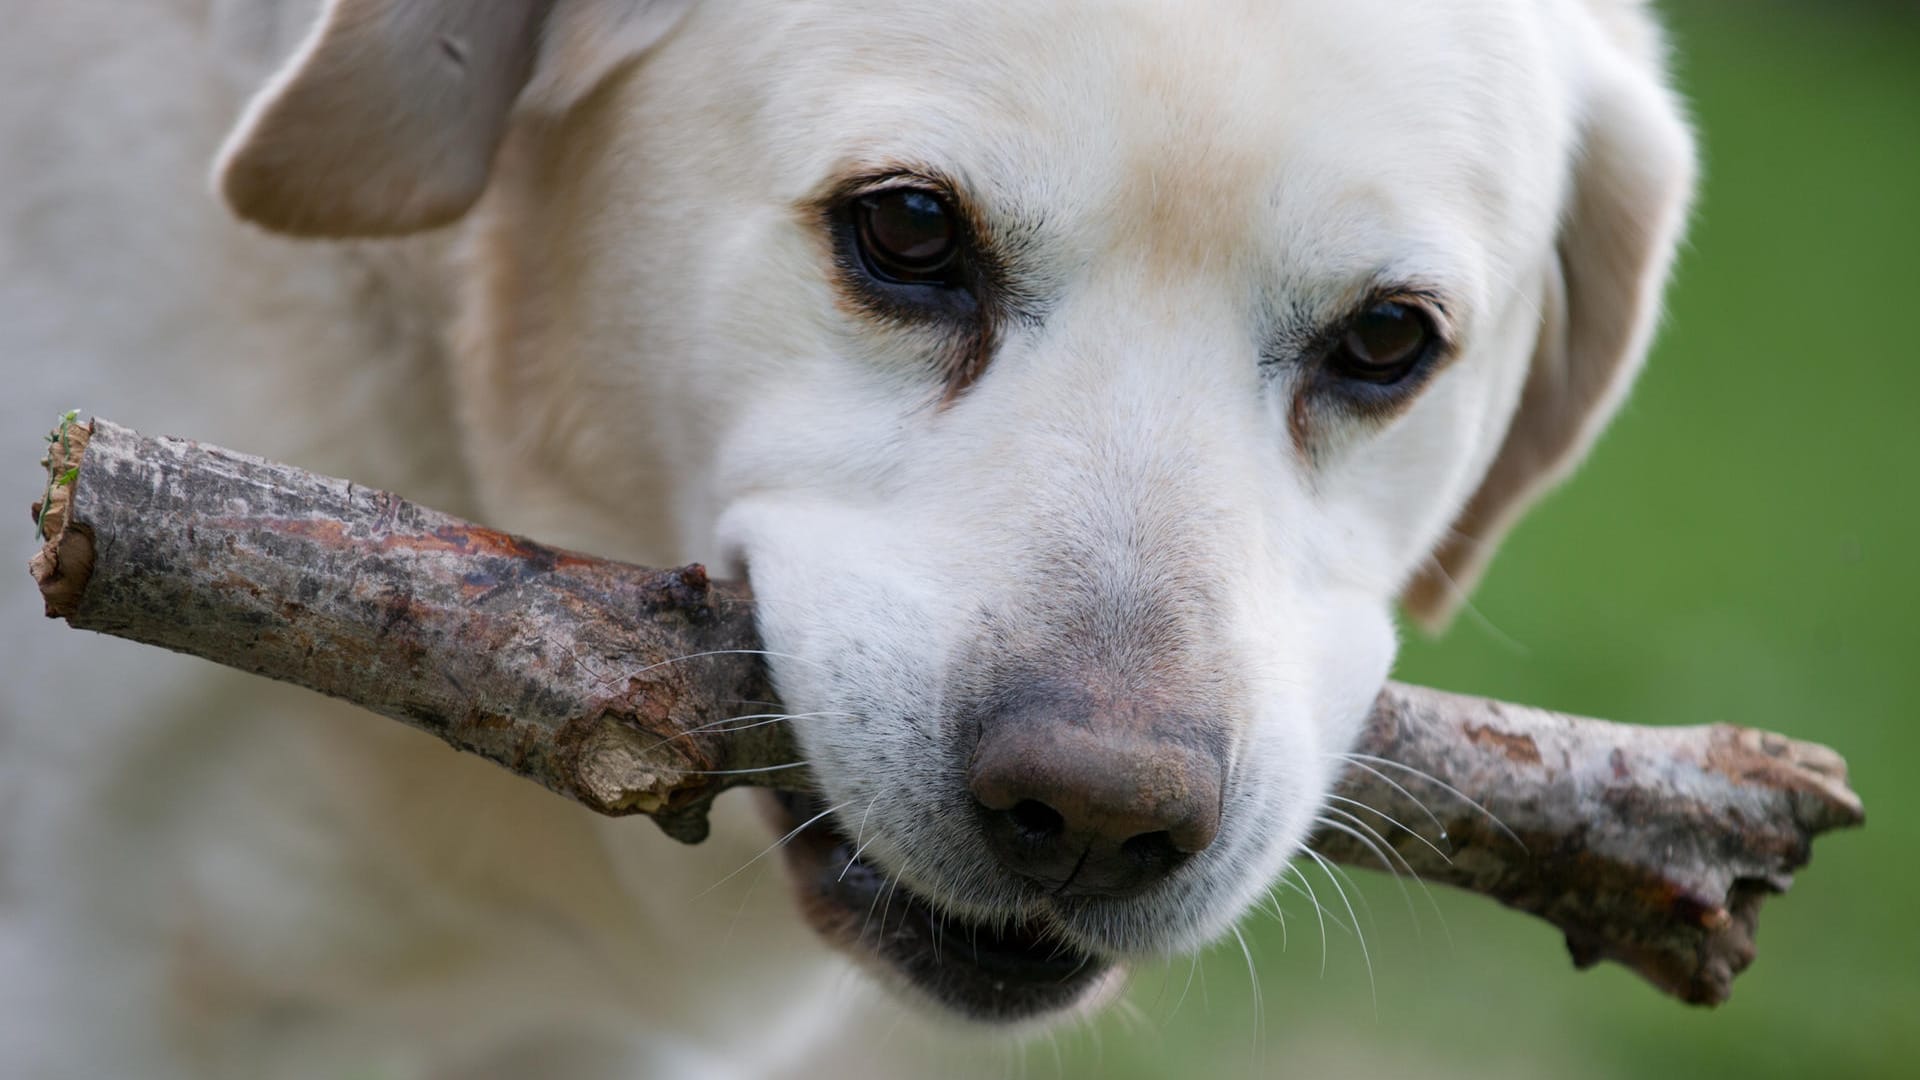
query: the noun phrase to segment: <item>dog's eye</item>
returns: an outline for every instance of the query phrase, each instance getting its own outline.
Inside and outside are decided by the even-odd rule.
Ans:
[[[947,283],[960,252],[960,234],[954,215],[941,197],[926,190],[906,188],[878,192],[859,197],[853,210],[860,251],[869,271],[883,280],[904,284]]]
[[[1329,361],[1335,371],[1343,377],[1383,385],[1399,382],[1415,369],[1431,349],[1434,333],[1428,319],[1415,308],[1392,302],[1382,302],[1370,307],[1349,323],[1332,353]]]

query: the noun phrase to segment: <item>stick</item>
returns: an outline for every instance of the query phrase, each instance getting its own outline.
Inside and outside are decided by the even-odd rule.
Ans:
[[[772,702],[745,585],[710,581],[700,566],[658,572],[547,547],[444,515],[379,491],[190,441],[144,437],[102,419],[81,424],[70,413],[50,440],[48,496],[33,509],[45,545],[31,564],[49,615],[88,629],[174,649],[330,694],[435,735],[604,814],[644,813],[685,842],[703,839],[711,798],[734,785],[805,787],[786,724],[730,725],[742,702]],[[1823,747],[1732,725],[1645,729],[1389,683],[1382,693],[1326,816],[1338,822],[1310,840],[1315,852],[1347,864],[1384,866],[1477,892],[1547,919],[1563,931],[1578,966],[1614,959],[1687,1002],[1720,1003],[1751,959],[1761,900],[1788,887],[1818,834],[1864,821],[1840,756]]]

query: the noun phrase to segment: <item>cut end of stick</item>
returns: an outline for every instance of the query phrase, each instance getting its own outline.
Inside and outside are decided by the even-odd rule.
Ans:
[[[78,611],[80,599],[90,578],[94,560],[94,544],[91,530],[83,525],[72,525],[70,511],[78,480],[79,466],[92,433],[92,423],[78,423],[76,410],[66,413],[47,439],[49,447],[45,461],[48,479],[43,495],[30,509],[42,547],[29,561],[30,570],[42,594],[48,618],[70,618]]]

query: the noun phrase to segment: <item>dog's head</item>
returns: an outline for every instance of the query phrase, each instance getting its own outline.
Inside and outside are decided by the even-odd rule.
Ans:
[[[1193,948],[1228,929],[1295,855],[1394,656],[1393,602],[1425,621],[1444,619],[1520,510],[1583,455],[1640,366],[1691,186],[1691,140],[1662,76],[1658,42],[1637,4],[1530,0],[1032,3],[335,0],[306,46],[248,113],[221,164],[221,189],[242,217],[297,235],[392,236],[470,218],[466,351],[456,379],[474,470],[494,507],[535,505],[653,558],[705,557],[750,570],[774,674],[819,788],[817,799],[787,800],[785,826],[829,818],[793,841],[791,861],[817,925],[966,1013],[1016,1019],[1085,1000],[1112,959]],[[889,908],[905,925],[870,926],[883,887]]]

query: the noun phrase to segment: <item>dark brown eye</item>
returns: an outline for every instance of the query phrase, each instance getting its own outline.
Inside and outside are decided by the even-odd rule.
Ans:
[[[910,188],[883,191],[859,197],[853,209],[860,250],[869,270],[880,278],[902,284],[948,283],[961,246],[957,224],[945,201],[932,192]]]
[[[1382,302],[1366,310],[1349,324],[1330,357],[1332,368],[1343,377],[1384,385],[1398,382],[1414,370],[1428,353],[1434,335],[1428,319],[1414,308],[1391,302]]]

